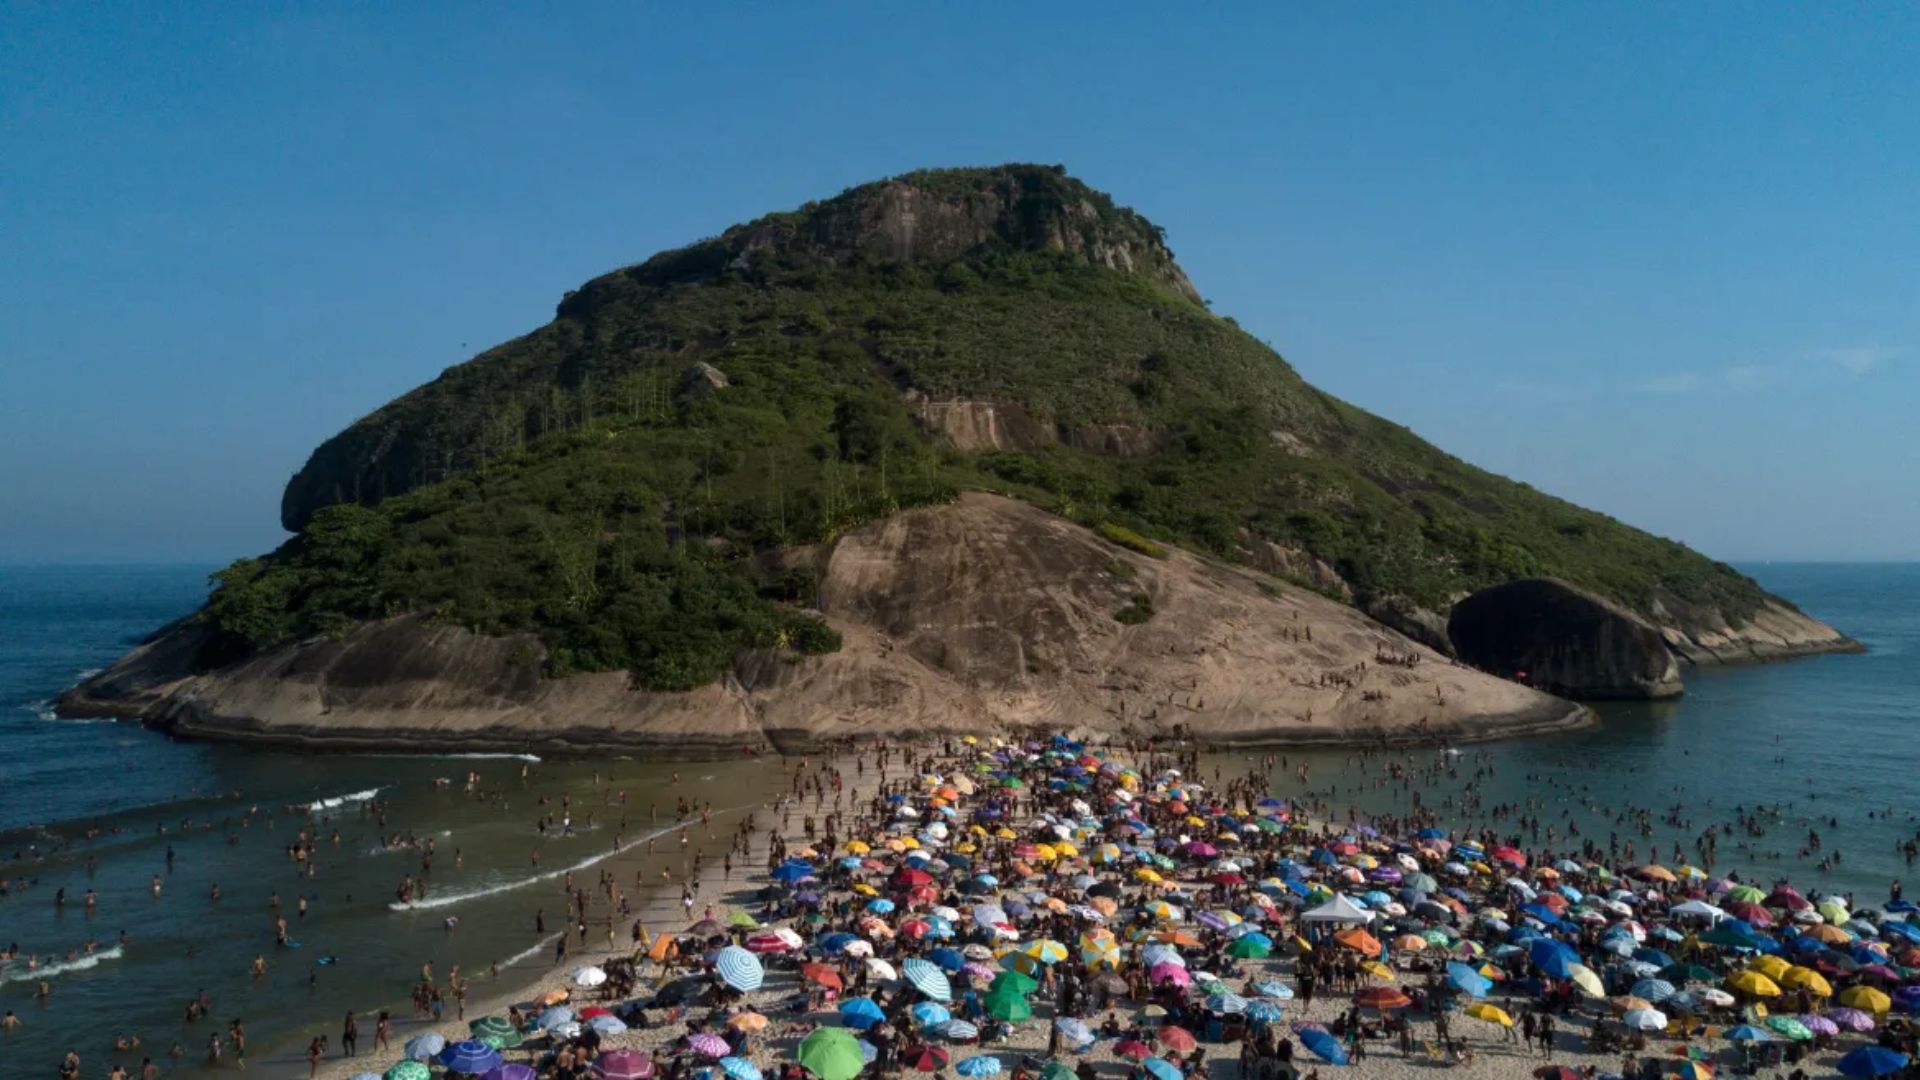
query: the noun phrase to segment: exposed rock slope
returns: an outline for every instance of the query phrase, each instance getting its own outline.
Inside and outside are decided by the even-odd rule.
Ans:
[[[329,747],[645,749],[657,753],[712,754],[771,745],[793,750],[840,737],[1032,729],[1079,730],[1096,735],[1148,735],[1180,730],[1218,744],[1489,738],[1582,723],[1586,714],[1576,706],[1455,664],[1326,597],[1174,550],[1163,560],[1123,549],[1074,524],[1013,500],[975,493],[948,505],[914,510],[847,535],[822,554],[822,608],[845,642],[836,654],[796,659],[768,651],[743,652],[725,681],[684,694],[637,691],[621,672],[542,679],[542,646],[533,637],[491,638],[410,616],[368,624],[343,636],[282,647],[202,675],[189,670],[197,624],[184,623],[69,694],[64,710],[139,716],[183,734]],[[1115,617],[1129,606],[1152,613],[1133,625]]]

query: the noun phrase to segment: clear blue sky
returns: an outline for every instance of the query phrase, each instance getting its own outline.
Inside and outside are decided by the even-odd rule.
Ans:
[[[0,9],[0,560],[225,559],[276,545],[279,490],[315,444],[381,403],[485,346],[543,323],[563,291],[596,274],[760,214],[915,166],[1058,161],[1161,224],[1200,290],[1326,389],[1408,425],[1458,455],[1727,558],[1920,558],[1920,13],[1903,5],[1747,4],[1084,4],[651,4],[7,5]]]

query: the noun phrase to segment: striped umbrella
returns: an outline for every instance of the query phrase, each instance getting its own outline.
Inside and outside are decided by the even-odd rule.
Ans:
[[[714,962],[716,973],[726,985],[742,992],[751,992],[760,988],[764,979],[764,970],[758,958],[751,952],[738,946],[729,946],[719,951]]]
[[[449,1045],[437,1056],[437,1060],[451,1072],[475,1074],[483,1073],[502,1063],[499,1051],[481,1041],[469,1039]]]
[[[941,1033],[951,1040],[958,1042],[963,1042],[980,1037],[980,1029],[973,1024],[963,1020],[953,1019],[941,1026]]]
[[[421,1061],[413,1060],[408,1060],[397,1063],[384,1074],[384,1080],[431,1080],[431,1069]]]
[[[724,1038],[701,1031],[688,1037],[688,1047],[696,1053],[716,1059],[727,1056],[731,1052],[731,1048]]]
[[[918,991],[934,1001],[944,1002],[952,999],[951,985],[944,971],[937,965],[927,960],[916,957],[911,957],[902,962],[902,972],[907,982]]]
[[[436,1033],[428,1032],[408,1040],[404,1047],[405,1058],[414,1061],[426,1061],[438,1055],[447,1045],[446,1039]]]

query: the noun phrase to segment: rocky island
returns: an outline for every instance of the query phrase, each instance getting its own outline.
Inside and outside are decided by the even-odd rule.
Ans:
[[[1129,736],[1176,733],[1216,744],[1471,739],[1584,723],[1580,698],[1678,694],[1687,667],[1859,648],[1723,563],[1449,457],[1407,430],[1313,389],[1274,351],[1210,311],[1154,225],[1054,166],[912,172],[765,218],[590,281],[561,300],[552,323],[473,358],[370,414],[318,448],[285,490],[286,545],[217,573],[208,604],[63,697],[63,712],[135,717],[186,735],[329,747],[612,749],[701,755],[809,747],[844,736],[1031,729]]]

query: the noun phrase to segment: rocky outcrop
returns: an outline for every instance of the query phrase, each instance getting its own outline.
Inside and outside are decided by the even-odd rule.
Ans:
[[[1666,643],[1683,663],[1700,666],[1764,662],[1825,653],[1855,653],[1865,651],[1860,643],[1824,623],[1769,597],[1754,614],[1736,623],[1714,610],[1683,621],[1672,619],[1664,609],[1656,609],[1655,620]]]
[[[1643,618],[1622,607],[1557,579],[1528,579],[1498,585],[1470,595],[1454,605],[1446,628],[1458,657],[1478,668],[1564,696],[1583,699],[1635,698],[1653,699],[1677,696],[1683,691],[1677,663],[1660,631]]]
[[[490,638],[412,615],[363,626],[343,636],[277,649],[211,672],[192,671],[197,623],[183,623],[66,695],[64,713],[138,717],[183,735],[333,749],[401,748],[587,751],[621,748],[673,755],[733,754],[743,749],[805,749],[841,738],[1039,730],[1135,737],[1181,731],[1216,745],[1451,740],[1496,737],[1583,724],[1586,711],[1531,689],[1458,665],[1325,596],[1174,550],[1163,560],[1137,554],[1024,503],[969,494],[951,505],[914,510],[845,536],[823,555],[821,606],[844,640],[839,652],[813,658],[762,650],[739,655],[727,680],[687,693],[640,692],[619,672],[544,679],[542,646],[533,638]],[[1132,625],[1114,617],[1132,604],[1152,613]],[[1377,663],[1382,652],[1419,658],[1411,665]]]
[[[935,399],[911,391],[907,396],[913,417],[922,428],[940,436],[954,449],[967,452],[1030,451],[1056,442],[1052,429],[1038,421],[1022,406],[1016,403],[963,399]]]

